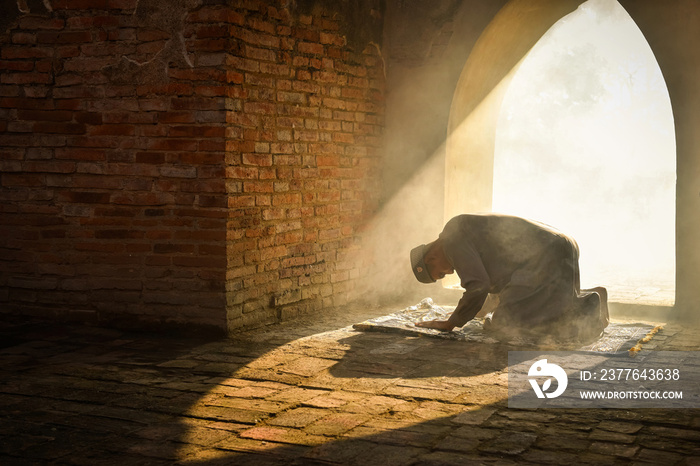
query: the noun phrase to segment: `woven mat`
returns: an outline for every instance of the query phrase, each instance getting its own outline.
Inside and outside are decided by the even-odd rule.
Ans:
[[[483,326],[484,318],[475,318],[462,327],[449,332],[443,332],[438,330],[416,327],[414,323],[420,321],[428,321],[437,319],[446,320],[455,308],[436,306],[430,298],[426,298],[418,304],[388,315],[375,318],[353,325],[354,329],[362,331],[371,331],[419,335],[452,340],[486,343],[503,343],[514,346],[540,348],[544,346],[549,347],[555,346],[559,349],[596,352],[615,353],[639,350],[640,342],[648,341],[660,328],[644,323],[619,323],[611,322],[600,338],[593,342],[579,343],[557,342],[549,338],[539,338],[535,339],[519,336],[507,336],[484,330]]]

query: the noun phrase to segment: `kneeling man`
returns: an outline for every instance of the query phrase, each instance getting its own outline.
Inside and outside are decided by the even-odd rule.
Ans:
[[[489,294],[497,294],[499,302],[491,317],[490,325],[496,330],[527,335],[550,335],[558,339],[590,340],[599,336],[608,324],[607,293],[604,287],[580,290],[578,246],[574,239],[547,225],[517,217],[497,214],[464,214],[451,219],[435,241],[414,248],[409,255],[415,277],[422,283],[432,283],[448,274],[457,273],[465,292],[447,321],[437,320],[416,323],[417,326],[447,331],[460,327],[476,316]]]

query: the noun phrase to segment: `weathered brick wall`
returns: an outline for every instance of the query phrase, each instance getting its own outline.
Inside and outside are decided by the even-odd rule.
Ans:
[[[383,67],[377,46],[348,35],[347,30],[367,26],[348,22],[351,18],[333,9],[314,9],[315,14],[299,13],[297,18],[289,18],[289,13],[248,2],[245,8],[237,8],[232,12],[230,32],[240,50],[230,61],[234,84],[232,96],[227,161],[227,182],[230,195],[229,244],[227,280],[229,326],[233,328],[294,317],[300,313],[343,304],[354,297],[355,285],[368,259],[362,255],[361,228],[375,210],[378,199],[379,153],[383,123]],[[368,21],[381,13],[368,7],[366,2],[357,2]]]
[[[5,5],[0,22],[0,164],[0,305],[4,312],[133,321],[190,323],[233,329],[265,323],[346,302],[365,259],[360,250],[360,227],[376,206],[376,169],[382,124],[383,73],[377,49],[355,33],[349,46],[342,24],[353,10],[348,2],[305,2],[267,1],[51,0]],[[357,6],[369,19],[381,14],[364,1]]]
[[[226,258],[225,229],[227,214],[224,175],[227,78],[223,56],[226,46],[211,38],[211,22],[206,9],[188,12],[183,6],[173,6],[174,11],[144,6],[136,10],[136,0],[101,1],[59,0],[50,2],[51,11],[33,2],[34,11],[21,12],[3,33],[1,54],[2,178],[2,306],[6,311],[42,314],[66,314],[107,319],[138,316],[141,320],[188,322],[218,326],[225,322],[223,293]]]

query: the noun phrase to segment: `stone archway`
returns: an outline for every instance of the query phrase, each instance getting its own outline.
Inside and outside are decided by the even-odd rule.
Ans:
[[[638,27],[617,0],[588,0],[575,11],[556,23],[529,52],[509,86],[500,111],[494,156],[493,211],[525,216],[557,227],[576,238],[580,247],[581,286],[587,289],[604,283],[612,302],[649,306],[672,306],[675,298],[675,208],[676,150],[672,111],[667,89],[657,61]]]
[[[466,62],[457,85],[450,112],[445,158],[445,219],[464,212],[482,212],[491,210],[493,181],[493,162],[497,123],[502,101],[509,84],[523,59],[544,33],[560,19],[575,10],[585,0],[511,0],[499,12],[483,32],[473,49]],[[449,277],[442,281],[446,287],[457,285],[455,277]]]
[[[490,211],[493,173],[493,155],[498,111],[509,81],[526,53],[554,23],[577,8],[584,1],[510,0],[484,30],[465,63],[452,103],[447,133],[445,197],[453,201],[445,204],[445,216],[450,217],[458,211]],[[696,285],[700,277],[700,186],[700,159],[697,155],[700,144],[700,134],[695,130],[700,124],[700,49],[686,45],[700,42],[700,30],[696,26],[700,20],[700,9],[694,0],[676,0],[662,3],[652,0],[619,0],[621,4],[639,27],[655,55],[665,79],[673,109],[676,137],[677,169],[676,206],[676,299],[674,316],[698,319],[696,302],[699,296]],[[468,176],[457,179],[450,174],[460,170]]]
[[[697,303],[700,296],[697,285],[700,278],[700,182],[700,134],[697,130],[700,125],[700,49],[691,45],[700,42],[700,28],[696,27],[700,20],[700,7],[695,0],[675,0],[667,2],[657,2],[653,0],[618,0],[641,30],[655,55],[664,76],[672,107],[675,126],[677,166],[676,203],[676,297],[675,312],[679,317],[700,320]]]
[[[493,172],[493,158],[497,120],[502,100],[509,83],[524,57],[546,31],[557,21],[577,8],[585,0],[512,0],[502,8],[477,41],[464,67],[456,89],[451,108],[446,149],[446,199],[452,200],[445,204],[445,217],[450,218],[458,213],[490,210]]]

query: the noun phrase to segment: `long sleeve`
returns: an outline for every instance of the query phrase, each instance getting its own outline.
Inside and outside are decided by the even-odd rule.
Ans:
[[[475,317],[485,302],[492,284],[479,253],[472,242],[465,233],[460,222],[460,217],[449,221],[440,237],[443,241],[443,248],[446,256],[460,278],[461,285],[465,291],[450,319],[450,323],[460,327]]]
[[[465,291],[456,308],[449,320],[457,327],[461,327],[476,316],[476,315],[481,309],[488,295],[487,291],[479,289]]]

